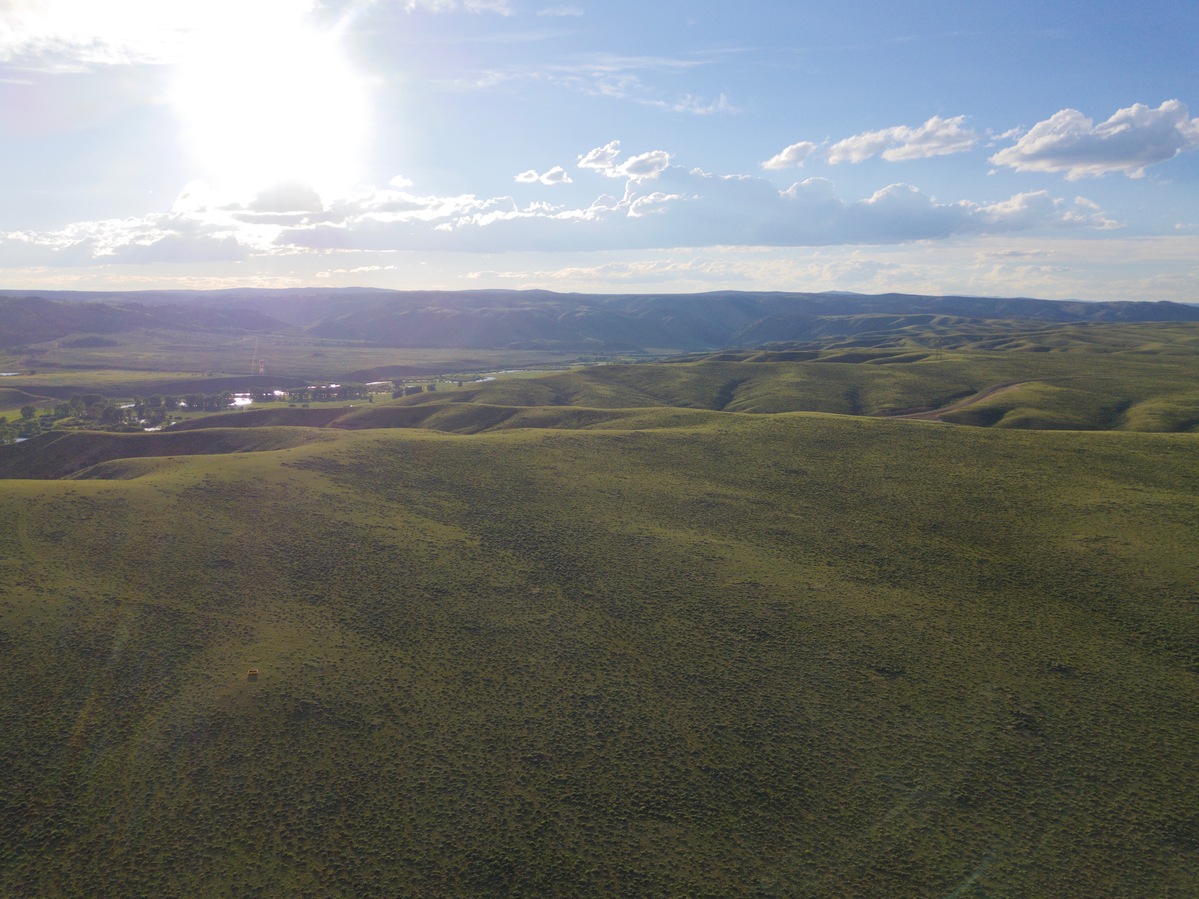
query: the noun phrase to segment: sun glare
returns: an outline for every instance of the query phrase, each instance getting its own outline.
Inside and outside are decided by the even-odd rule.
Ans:
[[[324,196],[345,191],[358,180],[369,120],[365,81],[351,68],[334,34],[318,32],[301,20],[281,23],[277,20],[248,28],[244,20],[235,28],[216,30],[199,40],[182,66],[172,100],[183,125],[186,149],[219,193],[245,197],[282,183],[306,184]]]

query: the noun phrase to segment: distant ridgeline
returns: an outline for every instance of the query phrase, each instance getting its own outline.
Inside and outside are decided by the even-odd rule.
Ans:
[[[994,320],[1053,323],[1199,322],[1199,306],[1167,302],[1092,302],[894,294],[747,292],[724,291],[698,294],[562,294],[545,291],[391,291],[351,288],[336,290],[256,290],[127,292],[113,293],[0,291],[0,348],[26,347],[66,339],[75,347],[105,347],[105,337],[140,330],[287,335],[359,342],[381,347],[550,350],[578,352],[690,352],[848,338],[911,327],[949,329]]]

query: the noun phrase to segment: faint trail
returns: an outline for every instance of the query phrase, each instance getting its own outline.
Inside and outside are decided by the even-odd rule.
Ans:
[[[940,415],[967,407],[990,397],[1018,386],[1036,382],[1033,380],[1006,382],[990,386],[970,396],[946,405],[936,409],[904,414],[895,415],[886,417],[910,420],[940,420]]]
[[[996,851],[992,851],[974,871],[960,884],[951,892],[946,895],[945,899],[957,899],[965,894],[965,891],[970,889],[993,861],[995,857]]]
[[[17,547],[26,560],[33,561],[34,557],[33,546],[29,535],[27,510],[22,506],[16,512],[16,526],[15,530]]]

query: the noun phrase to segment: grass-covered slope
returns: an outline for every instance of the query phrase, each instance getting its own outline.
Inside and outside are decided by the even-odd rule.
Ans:
[[[253,453],[181,457],[129,480],[0,481],[0,771],[0,895],[374,895],[1183,896],[1199,892],[1199,561],[1199,440],[1192,435],[1004,431],[813,415],[735,416],[692,410],[670,430],[522,430],[464,436],[420,430],[321,431],[329,440]]]
[[[1139,324],[1135,325],[1071,325],[995,335],[996,327],[979,327],[980,333],[947,336],[926,332],[892,334],[878,340],[879,346],[835,346],[816,349],[727,352],[664,364],[595,366],[538,378],[494,381],[471,389],[413,397],[404,404],[460,402],[515,406],[581,406],[591,408],[637,408],[657,406],[766,414],[799,411],[878,416],[936,412],[935,417],[957,424],[1032,429],[1161,431],[1199,430],[1199,324]]]

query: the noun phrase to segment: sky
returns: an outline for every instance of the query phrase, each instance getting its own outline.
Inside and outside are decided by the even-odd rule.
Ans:
[[[1199,118],[1199,18],[1192,0],[970,3],[953,0],[782,2],[527,0],[0,0],[0,288],[128,290],[240,287],[533,288],[594,293],[736,290],[845,291],[1199,302]]]

